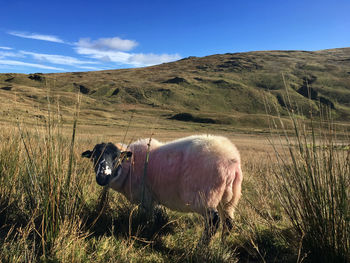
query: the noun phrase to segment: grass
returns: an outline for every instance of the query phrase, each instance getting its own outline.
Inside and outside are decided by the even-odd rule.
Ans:
[[[119,124],[101,126],[102,119],[87,125],[78,108],[68,123],[58,105],[48,100],[48,110],[36,125],[17,120],[15,125],[7,123],[0,135],[0,262],[7,262],[303,262],[349,262],[349,147],[335,147],[337,140],[333,124],[327,120],[327,129],[316,129],[314,124],[292,116],[288,127],[295,127],[294,136],[286,129],[286,140],[270,145],[265,137],[252,134],[237,134],[228,126],[177,123],[170,128],[170,120],[152,119],[153,114],[139,116],[137,110],[130,124],[130,117],[122,119]],[[93,170],[89,161],[80,158],[80,153],[100,141],[131,141],[140,137],[152,137],[164,140],[194,133],[218,133],[230,137],[240,150],[243,163],[243,196],[237,209],[234,229],[223,244],[220,240],[220,235],[216,235],[208,247],[197,246],[204,223],[200,216],[193,214],[183,214],[167,210],[169,223],[164,226],[146,220],[144,216],[120,194],[100,187],[95,183]],[[269,135],[273,139],[278,139],[277,134],[283,132],[280,128]],[[155,123],[150,131],[149,123]],[[283,127],[284,122],[274,127]]]
[[[77,122],[73,123],[72,135],[67,134],[59,121],[59,117],[49,112],[45,126],[39,126],[34,129],[19,122],[16,128],[10,127],[2,131],[1,137],[0,194],[0,241],[1,245],[0,260],[8,262],[35,262],[39,261],[48,262],[89,262],[93,261],[102,262],[163,262],[169,258],[175,261],[186,259],[193,261],[197,258],[220,259],[220,253],[210,250],[203,254],[194,250],[196,239],[192,238],[190,247],[173,247],[181,251],[179,255],[164,255],[164,251],[170,251],[175,241],[169,238],[165,242],[159,241],[164,236],[149,223],[141,224],[143,217],[134,212],[134,208],[122,196],[116,193],[110,193],[98,188],[94,181],[90,164],[79,158],[82,148],[92,146],[75,136]],[[172,226],[162,229],[185,228],[184,223],[174,215]],[[200,220],[195,217],[192,224],[194,229]],[[80,145],[77,150],[76,144]]]
[[[282,156],[277,157],[279,163],[278,168],[273,172],[277,183],[271,185],[291,223],[295,233],[300,239],[301,244],[299,257],[307,256],[313,262],[348,262],[350,258],[350,210],[349,206],[350,200],[350,152],[347,145],[339,145],[337,135],[330,119],[326,123],[326,128],[324,123],[311,123],[311,127],[307,127],[303,122],[292,116],[296,137],[292,139],[288,136],[285,137],[290,158],[289,162]]]

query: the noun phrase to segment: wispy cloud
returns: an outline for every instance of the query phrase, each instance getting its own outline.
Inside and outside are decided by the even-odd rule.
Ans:
[[[44,69],[59,71],[66,71],[65,69],[56,67],[48,66],[40,64],[30,63],[19,61],[10,60],[6,60],[0,59],[0,65],[13,66],[21,66],[33,68]]]
[[[179,54],[156,54],[130,53],[118,51],[103,51],[89,48],[77,47],[76,52],[81,55],[83,55],[106,62],[113,62],[119,64],[125,64],[135,66],[149,66],[177,60],[182,58]]]
[[[117,62],[126,63],[130,57],[130,54],[125,52],[117,51],[105,51],[89,48],[81,47],[79,46],[75,49],[78,54],[82,55],[86,55],[88,57],[100,60],[106,62]]]
[[[99,62],[82,60],[73,57],[60,55],[45,54],[32,52],[24,51],[20,51],[20,54],[27,55],[28,55],[39,61],[52,63],[53,64],[66,65],[75,66],[91,64],[99,64]]]
[[[89,39],[80,39],[76,44],[75,50],[78,54],[87,56],[87,57],[100,60],[100,61],[117,63],[118,64],[123,64],[135,66],[149,66],[163,63],[177,60],[182,57],[178,54],[157,54],[149,53],[151,54],[135,53],[125,52],[130,50],[138,45],[138,43],[134,41],[130,40],[123,40],[117,37],[112,38],[103,38],[93,41]]]
[[[15,31],[9,31],[8,34],[19,37],[29,39],[33,39],[52,42],[65,44],[73,48],[81,58],[62,55],[38,53],[22,50],[17,52],[10,47],[0,46],[0,65],[35,67],[39,69],[44,69],[60,71],[65,70],[60,67],[55,66],[62,65],[73,67],[84,70],[102,70],[107,68],[116,67],[123,65],[127,65],[137,67],[149,66],[174,61],[182,58],[179,54],[166,54],[142,53],[130,52],[139,45],[136,41],[117,37],[105,38],[101,38],[94,40],[87,38],[81,38],[78,42],[70,43],[63,40],[59,37],[54,35],[47,35],[27,32]],[[27,62],[11,60],[14,58],[23,58]],[[50,66],[42,65],[47,63],[51,64]]]
[[[129,63],[136,66],[149,66],[178,60],[182,58],[179,54],[155,54],[149,53],[151,54],[144,54],[141,53],[137,54],[131,54],[131,56],[129,59]]]
[[[78,47],[87,48],[96,50],[100,50],[107,51],[105,50],[124,51],[129,51],[136,47],[138,44],[135,40],[122,39],[118,37],[114,37],[110,38],[102,38],[92,41],[92,40],[88,38],[81,38],[77,44]]]
[[[112,68],[103,67],[99,67],[85,66],[77,66],[77,68],[91,71],[94,71],[107,70]]]
[[[52,42],[59,43],[65,43],[63,40],[56,36],[52,35],[46,35],[34,33],[25,32],[13,31],[9,31],[8,34],[19,37],[24,38],[40,40]]]
[[[0,57],[1,59],[9,57],[11,57],[21,58],[26,57],[22,54],[20,54],[16,52],[8,51],[4,51],[0,50]]]

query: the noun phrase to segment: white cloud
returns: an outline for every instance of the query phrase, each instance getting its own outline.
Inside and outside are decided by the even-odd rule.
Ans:
[[[54,64],[66,65],[75,66],[90,64],[99,64],[99,62],[80,60],[78,59],[73,57],[60,55],[44,54],[31,52],[25,51],[20,51],[21,54],[32,56],[35,59],[39,61],[48,62]]]
[[[78,43],[76,43],[77,46],[81,48],[87,48],[96,50],[100,50],[107,51],[105,50],[123,51],[129,51],[131,50],[139,44],[137,42],[132,40],[122,39],[118,37],[114,37],[112,38],[102,38],[92,41],[88,38],[84,38],[80,39]]]
[[[81,38],[78,42],[74,43],[65,42],[60,38],[54,35],[45,35],[33,33],[14,31],[8,32],[8,34],[23,38],[27,38],[65,44],[73,47],[77,54],[81,55],[82,59],[70,56],[47,54],[25,51],[12,51],[10,47],[0,46],[0,57],[2,65],[15,65],[19,65],[60,71],[64,69],[54,66],[59,65],[64,65],[87,70],[103,70],[103,68],[124,65],[129,65],[135,67],[149,66],[177,60],[182,58],[179,54],[165,54],[143,53],[129,52],[139,44],[134,40],[122,39],[118,37],[104,38],[100,38],[96,40],[92,40],[89,38]],[[23,58],[34,60],[40,64],[33,63],[10,60],[5,60],[10,57],[15,58]],[[51,66],[41,65],[47,63],[53,64]]]
[[[161,55],[155,54],[145,54],[139,53],[141,54],[132,54],[129,60],[129,63],[136,66],[149,66],[164,63],[173,61],[181,59],[181,56],[178,54],[159,54]]]
[[[0,59],[0,65],[15,66],[21,66],[33,68],[46,69],[51,70],[62,71],[66,71],[65,69],[61,68],[53,67],[40,64],[29,63],[20,61],[8,60],[4,60]]]
[[[99,68],[99,67],[83,66],[77,66],[77,68],[82,69],[93,71],[95,71],[106,70],[110,68],[103,67]]]
[[[177,54],[150,54],[134,53],[130,53],[119,51],[106,51],[93,49],[91,48],[77,47],[76,52],[81,55],[85,55],[92,58],[107,62],[113,62],[119,64],[125,64],[135,66],[149,66],[177,60],[181,58],[181,56]]]
[[[8,34],[19,37],[24,38],[26,38],[40,40],[52,42],[61,43],[65,43],[63,40],[56,36],[52,35],[45,35],[34,33],[23,32],[13,31],[9,31]]]
[[[23,58],[24,56],[25,55],[13,52],[7,51],[1,51],[0,49],[0,58],[2,59],[8,57],[12,57]]]
[[[86,55],[91,58],[97,59],[106,62],[115,62],[126,63],[130,57],[130,54],[125,52],[119,51],[105,51],[82,47],[76,47],[76,52],[81,55]]]

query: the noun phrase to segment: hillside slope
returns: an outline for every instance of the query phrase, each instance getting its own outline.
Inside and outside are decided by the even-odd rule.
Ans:
[[[0,111],[3,117],[15,114],[40,117],[40,111],[48,105],[47,96],[49,92],[52,102],[60,105],[62,112],[70,113],[76,102],[76,93],[84,95],[81,107],[83,115],[90,119],[102,117],[107,118],[106,112],[119,111],[126,112],[130,109],[151,112],[167,118],[179,113],[187,113],[188,120],[213,123],[231,123],[234,117],[240,116],[251,117],[266,113],[266,103],[273,106],[284,115],[287,107],[295,109],[307,115],[311,106],[316,114],[322,106],[331,107],[335,120],[344,121],[350,120],[350,47],[341,49],[323,50],[314,52],[302,51],[267,51],[214,55],[201,58],[191,57],[178,61],[145,68],[127,69],[92,72],[81,72],[54,74],[0,74],[0,96],[2,100]],[[272,108],[271,113],[276,113]]]

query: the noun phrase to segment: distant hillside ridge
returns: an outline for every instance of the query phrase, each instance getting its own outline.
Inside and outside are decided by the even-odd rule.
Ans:
[[[89,72],[81,72],[46,74],[37,73],[29,74],[0,74],[0,96],[8,101],[16,99],[19,104],[34,108],[46,103],[47,92],[45,88],[49,85],[50,93],[60,97],[63,112],[74,104],[75,94],[81,93],[84,99],[83,110],[88,115],[88,109],[99,111],[118,109],[122,106],[131,105],[145,109],[156,109],[162,113],[166,112],[165,118],[169,119],[177,114],[181,116],[192,116],[192,120],[210,120],[210,123],[230,123],[230,116],[266,114],[266,104],[270,105],[270,114],[286,114],[286,109],[292,109],[307,116],[311,109],[316,114],[324,107],[330,107],[334,120],[345,121],[350,121],[350,48],[339,48],[334,49],[315,51],[261,51],[241,53],[231,53],[199,57],[189,57],[178,61],[149,67]],[[14,106],[6,103],[1,106],[4,113]]]

